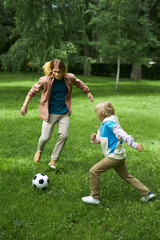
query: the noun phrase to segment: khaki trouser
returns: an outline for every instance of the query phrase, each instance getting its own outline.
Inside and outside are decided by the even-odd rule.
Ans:
[[[146,187],[137,179],[129,174],[128,173],[126,168],[125,159],[116,159],[105,157],[107,158],[105,158],[93,166],[90,170],[90,184],[91,196],[95,198],[100,198],[100,174],[107,171],[112,168],[114,169],[123,180],[129,183],[143,195],[149,195],[147,194],[151,191]]]
[[[42,126],[42,131],[41,135],[39,139],[37,150],[40,152],[42,152],[45,146],[45,145],[50,138],[52,134],[54,126],[57,122],[58,126],[58,139],[51,156],[51,160],[56,160],[58,159],[63,148],[67,139],[68,135],[69,126],[70,122],[70,113],[68,112],[65,114],[51,114],[50,113],[48,123],[47,121],[43,121]]]

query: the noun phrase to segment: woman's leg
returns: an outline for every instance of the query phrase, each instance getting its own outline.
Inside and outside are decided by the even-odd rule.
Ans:
[[[41,162],[40,160],[42,152],[45,146],[45,145],[50,138],[52,134],[54,125],[55,124],[57,120],[57,116],[52,114],[50,114],[49,117],[48,123],[47,121],[43,121],[42,126],[42,130],[41,135],[39,139],[37,150],[37,151],[34,157],[34,161],[40,164]]]
[[[56,161],[59,157],[62,151],[67,139],[68,135],[70,120],[70,115],[71,114],[67,113],[63,115],[58,115],[60,116],[58,122],[58,139],[54,149],[51,156],[51,160],[52,160]]]
[[[47,143],[51,136],[53,131],[53,128],[55,124],[58,120],[58,115],[52,114],[50,114],[49,117],[48,123],[47,121],[43,121],[42,126],[42,130],[41,135],[39,139],[37,150],[40,152],[42,152],[44,149],[46,143]]]

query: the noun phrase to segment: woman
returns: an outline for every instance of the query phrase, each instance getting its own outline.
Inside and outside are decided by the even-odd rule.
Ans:
[[[51,156],[51,161],[49,162],[49,166],[54,169],[56,169],[56,163],[64,146],[68,136],[69,124],[70,120],[71,108],[72,84],[79,88],[85,93],[86,93],[89,98],[93,103],[94,99],[88,87],[80,80],[75,77],[74,74],[68,73],[67,72],[66,66],[62,60],[58,59],[53,60],[45,63],[43,67],[45,76],[40,78],[38,82],[34,84],[28,93],[23,105],[21,109],[21,113],[24,117],[27,112],[27,108],[28,104],[33,96],[42,90],[40,105],[40,116],[43,120],[42,127],[42,132],[38,144],[37,151],[34,158],[34,162],[41,163],[40,158],[45,145],[50,138],[52,134],[54,125],[57,123],[58,125],[58,134],[59,136],[56,144]]]

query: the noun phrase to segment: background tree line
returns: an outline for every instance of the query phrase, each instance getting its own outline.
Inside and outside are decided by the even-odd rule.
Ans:
[[[160,26],[160,0],[33,0],[0,0],[0,59],[1,69],[12,71],[16,70],[27,71],[40,71],[44,63],[54,58],[61,58],[68,64],[69,68],[74,68],[83,69],[84,75],[89,75],[91,71],[91,64],[95,63],[117,63],[117,89],[119,80],[120,68],[121,63],[126,63],[132,65],[131,77],[141,77],[141,65],[148,65],[149,61],[159,61],[160,51],[160,36],[159,32]]]

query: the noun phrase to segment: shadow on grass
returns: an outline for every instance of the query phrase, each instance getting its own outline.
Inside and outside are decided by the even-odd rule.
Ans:
[[[43,73],[41,74],[39,74],[31,72],[25,72],[27,73],[19,72],[0,72],[0,83],[7,82],[7,83],[12,82],[16,82],[27,81],[25,82],[30,81],[34,81],[34,82],[38,81],[38,80],[42,75],[43,77]]]
[[[155,94],[159,94],[160,92],[160,85],[148,85],[143,83],[143,85],[140,84],[136,85],[131,85],[130,83],[126,83],[125,86],[120,85],[119,87],[119,91],[114,91],[114,88],[109,85],[107,87],[107,83],[106,81],[106,85],[102,84],[95,86],[89,85],[91,91],[94,96],[95,97],[124,96],[143,96]],[[29,90],[29,88],[25,87],[15,87],[11,86],[13,87],[1,87],[0,92],[0,100],[2,105],[6,103],[6,99],[8,95],[11,99],[13,103],[13,107],[14,109],[15,102],[19,101],[18,104],[22,105],[25,98]],[[73,94],[72,97],[75,98],[80,97],[84,97],[85,95],[80,91],[82,90],[76,89],[74,86],[73,90]],[[41,93],[41,92],[35,96],[34,99],[40,99]]]

